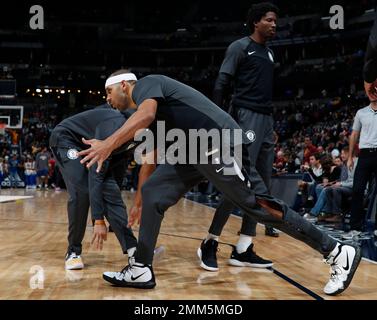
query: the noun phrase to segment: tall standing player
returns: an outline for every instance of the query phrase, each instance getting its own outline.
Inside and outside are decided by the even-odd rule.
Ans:
[[[274,156],[274,137],[272,111],[272,96],[274,65],[274,55],[272,51],[265,43],[275,36],[278,8],[272,4],[266,2],[253,5],[248,12],[247,24],[252,34],[231,43],[227,50],[215,84],[214,95],[214,102],[222,108],[224,100],[233,82],[234,89],[230,113],[249,138],[252,143],[248,145],[251,166],[250,171],[251,182],[256,192],[260,194],[269,192]],[[216,255],[219,237],[231,213],[235,208],[231,201],[224,198],[219,205],[216,211],[207,236],[203,241],[198,251],[201,267],[210,271],[217,271],[218,267]],[[256,222],[248,214],[243,214],[239,240],[233,251],[228,263],[235,266],[268,267],[272,266],[272,262],[259,257],[253,250],[252,236],[256,236]],[[266,226],[266,235],[278,237],[276,230],[270,226]],[[257,170],[262,180],[256,178],[257,174],[255,170]]]

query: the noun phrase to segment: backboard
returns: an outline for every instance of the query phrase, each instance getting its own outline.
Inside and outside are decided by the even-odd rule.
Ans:
[[[0,105],[0,123],[5,123],[7,126],[7,128],[14,129],[22,129],[23,123],[24,106],[12,106]]]

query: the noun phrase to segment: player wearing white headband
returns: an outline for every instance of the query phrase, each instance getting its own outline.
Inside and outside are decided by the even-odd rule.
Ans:
[[[132,287],[144,289],[155,287],[156,283],[152,265],[155,247],[164,215],[166,210],[177,203],[185,193],[205,178],[214,184],[219,191],[236,206],[258,222],[270,225],[305,243],[322,254],[331,269],[331,276],[323,291],[329,295],[336,295],[342,292],[349,286],[361,259],[361,248],[355,244],[342,244],[303,218],[283,202],[265,193],[256,193],[255,186],[249,179],[250,159],[246,145],[252,143],[244,133],[241,140],[229,141],[228,149],[215,140],[206,148],[198,148],[198,152],[212,160],[190,164],[172,164],[168,163],[160,164],[142,187],[142,210],[139,210],[141,220],[136,254],[130,264],[118,272],[105,272],[102,277],[107,281],[118,286]],[[221,131],[226,129],[234,132],[241,129],[233,118],[197,90],[167,76],[154,74],[146,76],[131,85],[131,81],[122,81],[118,84],[110,85],[105,89],[115,91],[107,95],[107,101],[114,105],[124,105],[137,109],[122,127],[104,140],[93,139],[82,141],[91,147],[80,152],[78,156],[85,156],[79,161],[89,167],[97,163],[97,171],[101,172],[102,165],[114,150],[133,139],[136,132],[140,129],[147,128],[156,121],[165,121],[168,127],[183,130],[185,134],[189,134],[190,130]],[[222,157],[232,154],[237,147],[242,147],[242,174],[223,174],[227,165]],[[237,157],[232,166],[240,171]],[[257,179],[261,180],[257,170],[255,170]],[[298,260],[305,258],[302,254]]]
[[[117,83],[121,83],[123,81],[137,81],[135,74],[131,73],[120,73],[122,74],[112,75],[106,80],[105,84],[105,88]]]
[[[121,110],[131,107],[133,104],[131,96],[132,89],[134,84],[136,83],[137,79],[136,75],[130,72],[126,69],[122,69],[115,72],[109,76],[105,83],[105,89],[108,97],[110,96],[114,97],[109,101],[107,102],[113,106],[111,107]]]

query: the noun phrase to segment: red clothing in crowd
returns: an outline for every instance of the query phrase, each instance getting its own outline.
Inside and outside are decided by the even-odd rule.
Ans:
[[[307,162],[309,162],[309,158],[318,151],[316,146],[312,145],[308,146],[304,149],[304,163]]]

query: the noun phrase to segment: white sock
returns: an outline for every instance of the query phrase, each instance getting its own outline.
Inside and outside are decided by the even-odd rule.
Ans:
[[[134,254],[136,250],[136,247],[132,247],[134,248],[127,249],[127,251],[128,257],[132,257]]]
[[[241,234],[240,235],[239,240],[236,246],[236,249],[239,254],[245,252],[252,243],[252,237],[247,235]]]
[[[209,233],[206,238],[205,240],[205,244],[208,240],[214,240],[218,242],[219,240],[219,236],[214,235],[210,233]]]

